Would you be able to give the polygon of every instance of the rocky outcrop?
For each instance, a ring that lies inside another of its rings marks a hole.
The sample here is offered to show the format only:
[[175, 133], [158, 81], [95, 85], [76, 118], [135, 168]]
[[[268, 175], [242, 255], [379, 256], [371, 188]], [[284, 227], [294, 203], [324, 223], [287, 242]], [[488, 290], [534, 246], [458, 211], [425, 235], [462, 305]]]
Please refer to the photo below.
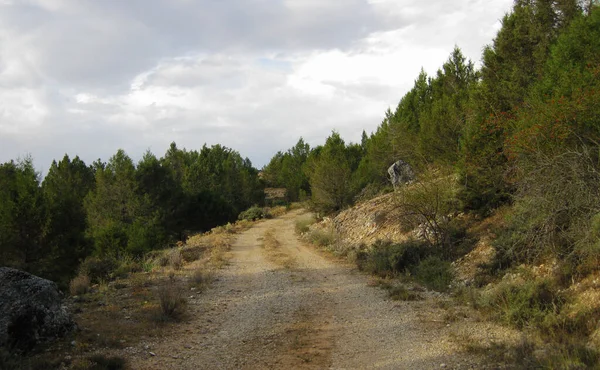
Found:
[[398, 160], [388, 168], [388, 172], [390, 180], [392, 184], [395, 188], [402, 185], [410, 183], [415, 180], [415, 175], [410, 165], [406, 162], [402, 160]]
[[36, 344], [62, 336], [76, 328], [70, 315], [62, 304], [62, 294], [58, 289], [55, 283], [16, 269], [0, 267], [0, 346], [6, 346], [23, 351], [31, 350]]

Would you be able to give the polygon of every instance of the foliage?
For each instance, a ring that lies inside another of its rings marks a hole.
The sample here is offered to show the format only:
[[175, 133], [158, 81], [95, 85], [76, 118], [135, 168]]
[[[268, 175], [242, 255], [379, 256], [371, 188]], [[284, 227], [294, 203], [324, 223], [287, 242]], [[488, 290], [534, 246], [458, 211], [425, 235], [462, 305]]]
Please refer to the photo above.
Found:
[[79, 274], [84, 275], [88, 277], [92, 283], [100, 283], [101, 281], [105, 281], [109, 279], [111, 274], [117, 266], [115, 259], [111, 257], [88, 257], [80, 264], [79, 269]]
[[368, 250], [359, 252], [356, 259], [356, 262], [359, 269], [382, 277], [392, 276], [409, 271], [419, 264], [421, 260], [434, 252], [430, 247], [416, 240], [410, 240], [398, 244], [382, 241], [378, 241]]
[[42, 248], [42, 238], [44, 219], [43, 197], [39, 185], [39, 174], [35, 171], [31, 158], [26, 158], [16, 162], [12, 161], [0, 165], [0, 259], [8, 266], [24, 269], [38, 273], [41, 272], [40, 259]]
[[454, 276], [453, 275], [452, 267], [450, 262], [443, 260], [437, 256], [429, 256], [420, 262], [414, 269], [415, 278], [429, 288], [438, 291], [447, 291], [449, 288]]
[[453, 175], [438, 171], [430, 170], [424, 173], [414, 184], [400, 188], [395, 194], [395, 202], [402, 211], [400, 221], [410, 229], [420, 228], [421, 238], [433, 247], [441, 247], [449, 249], [451, 245], [451, 231], [450, 224], [452, 216], [460, 209], [456, 196], [457, 190], [456, 182]]
[[297, 219], [295, 225], [295, 230], [298, 234], [302, 234], [307, 232], [310, 230], [310, 226], [316, 222], [316, 218], [312, 215], [307, 215]]
[[171, 278], [169, 281], [158, 287], [158, 295], [160, 310], [160, 314], [159, 319], [164, 321], [181, 319], [182, 316], [185, 312], [187, 304], [182, 288], [177, 285]]
[[70, 281], [70, 294], [74, 296], [76, 295], [80, 295], [84, 294], [88, 292], [90, 287], [90, 280], [88, 276], [86, 275], [79, 275]]
[[265, 181], [268, 187], [286, 188], [288, 193], [289, 201], [303, 201], [306, 194], [310, 192], [310, 188], [307, 176], [302, 169], [308, 158], [310, 151], [310, 146], [304, 142], [303, 138], [300, 138], [296, 145], [284, 153], [278, 152], [262, 170]]
[[547, 325], [548, 320], [553, 320], [560, 311], [565, 302], [565, 298], [560, 295], [549, 280], [543, 280], [527, 279], [526, 281], [512, 282], [507, 282], [499, 285], [493, 290], [483, 295], [481, 304], [494, 312], [502, 322], [518, 328], [522, 328], [527, 325]]
[[266, 217], [266, 213], [264, 212], [263, 208], [256, 206], [254, 206], [250, 208], [239, 214], [238, 219], [241, 220], [255, 221]]
[[314, 244], [321, 247], [328, 247], [336, 243], [337, 237], [334, 229], [327, 230], [316, 229], [311, 231], [308, 236], [310, 241]]
[[329, 212], [339, 210], [351, 203], [355, 190], [351, 185], [351, 177], [352, 173], [358, 166], [361, 156], [362, 150], [360, 146], [354, 145], [347, 146], [338, 133], [333, 132], [326, 142], [324, 146], [316, 149], [311, 152], [304, 169], [309, 178], [312, 194], [311, 204], [317, 211]]

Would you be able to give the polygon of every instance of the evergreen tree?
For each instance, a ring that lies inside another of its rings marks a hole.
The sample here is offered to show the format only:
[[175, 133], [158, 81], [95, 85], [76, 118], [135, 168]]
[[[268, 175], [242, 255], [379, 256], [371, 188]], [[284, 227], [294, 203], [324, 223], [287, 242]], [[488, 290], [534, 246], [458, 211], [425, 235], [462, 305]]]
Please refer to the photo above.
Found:
[[39, 175], [34, 169], [31, 157], [27, 157], [17, 162], [10, 162], [0, 165], [0, 259], [7, 265], [25, 269], [34, 272], [38, 272], [40, 256], [43, 254], [41, 237], [44, 220], [44, 206], [39, 184]]
[[53, 161], [51, 166], [42, 184], [42, 190], [46, 213], [43, 235], [44, 245], [44, 271], [55, 280], [61, 280], [64, 285], [75, 273], [79, 262], [92, 253], [92, 243], [86, 236], [86, 215], [83, 203], [86, 196], [94, 187], [94, 171], [76, 156], [72, 161], [66, 154], [60, 162]]

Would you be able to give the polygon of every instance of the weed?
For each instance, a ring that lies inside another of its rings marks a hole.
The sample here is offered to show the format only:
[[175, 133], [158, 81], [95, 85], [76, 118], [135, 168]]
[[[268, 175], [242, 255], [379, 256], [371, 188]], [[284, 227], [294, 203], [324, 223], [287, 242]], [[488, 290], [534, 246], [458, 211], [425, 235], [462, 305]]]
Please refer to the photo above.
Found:
[[158, 295], [161, 314], [159, 318], [163, 321], [178, 319], [184, 314], [187, 303], [182, 290], [172, 278], [169, 281], [158, 288]]
[[401, 285], [396, 285], [398, 286], [393, 286], [388, 289], [388, 293], [389, 297], [393, 300], [408, 301], [413, 301], [422, 299], [422, 297], [417, 293], [408, 289]]
[[310, 226], [316, 222], [315, 216], [311, 215], [306, 215], [308, 216], [304, 216], [297, 219], [295, 225], [295, 229], [298, 234], [303, 234], [309, 231], [310, 230]]
[[142, 263], [130, 256], [125, 256], [115, 261], [115, 266], [113, 271], [110, 275], [114, 278], [126, 278], [130, 275], [128, 274], [142, 271]]
[[193, 246], [187, 246], [182, 249], [181, 252], [182, 257], [185, 262], [188, 263], [195, 261], [201, 258], [206, 247], [205, 245], [195, 245]]
[[180, 250], [176, 248], [173, 248], [169, 253], [169, 266], [174, 270], [179, 270], [182, 268], [183, 264], [183, 259], [182, 254]]
[[263, 240], [263, 246], [267, 252], [267, 256], [271, 261], [288, 269], [294, 267], [295, 261], [293, 257], [280, 248], [281, 244], [276, 238], [274, 229], [269, 229], [264, 233]]
[[69, 287], [70, 289], [70, 294], [73, 296], [78, 295], [82, 295], [88, 293], [90, 289], [90, 280], [88, 276], [86, 275], [78, 275], [78, 276], [71, 280]]
[[191, 282], [193, 286], [202, 290], [209, 284], [212, 278], [211, 274], [207, 271], [202, 268], [198, 268], [196, 269], [195, 269], [191, 277]]
[[543, 325], [552, 326], [552, 322], [556, 322], [556, 317], [566, 300], [557, 291], [549, 280], [528, 280], [526, 281], [503, 283], [499, 284], [495, 289], [482, 296], [482, 306], [487, 309], [495, 312], [495, 316], [503, 322], [520, 329], [528, 325], [533, 325], [539, 327]]
[[384, 241], [377, 241], [370, 250], [364, 251], [359, 251], [356, 256], [357, 265], [359, 269], [380, 276], [393, 276], [411, 269], [419, 263], [424, 257], [433, 252], [432, 249], [420, 241], [410, 240], [403, 243], [395, 244]]
[[334, 230], [313, 230], [309, 236], [310, 241], [314, 244], [321, 247], [327, 247], [332, 245], [337, 241], [337, 236]]
[[98, 283], [102, 280], [108, 280], [111, 274], [116, 267], [116, 263], [114, 259], [110, 257], [105, 257], [101, 258], [95, 257], [88, 257], [80, 264], [79, 271], [80, 275], [87, 275], [92, 283]]

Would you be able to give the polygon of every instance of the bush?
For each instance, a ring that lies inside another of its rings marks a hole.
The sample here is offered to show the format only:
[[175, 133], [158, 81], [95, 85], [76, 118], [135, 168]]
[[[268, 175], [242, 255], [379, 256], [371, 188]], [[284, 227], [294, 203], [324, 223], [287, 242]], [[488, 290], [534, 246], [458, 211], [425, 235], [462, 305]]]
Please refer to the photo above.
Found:
[[310, 234], [309, 238], [312, 243], [318, 246], [323, 247], [327, 247], [332, 245], [336, 242], [337, 236], [333, 230], [326, 231], [328, 230], [313, 230]]
[[129, 256], [125, 256], [115, 262], [116, 265], [112, 274], [112, 278], [124, 278], [128, 277], [130, 273], [142, 272], [144, 266], [137, 260]]
[[371, 250], [358, 252], [356, 259], [358, 269], [381, 276], [392, 276], [406, 271], [411, 269], [415, 266], [424, 258], [435, 251], [420, 241], [413, 240], [409, 240], [403, 243], [395, 244], [390, 242], [378, 241], [374, 244]]
[[308, 232], [310, 228], [310, 225], [314, 224], [316, 221], [315, 217], [312, 215], [307, 215], [309, 216], [304, 216], [297, 219], [295, 225], [295, 230], [298, 234], [302, 234]]
[[389, 297], [393, 300], [408, 301], [413, 301], [423, 299], [418, 293], [409, 290], [403, 286], [399, 285], [397, 286], [393, 286], [388, 289], [388, 293]]
[[110, 257], [105, 257], [101, 258], [95, 257], [87, 257], [82, 263], [79, 268], [79, 274], [88, 276], [91, 283], [97, 283], [108, 280], [115, 269], [117, 265], [114, 259]]
[[505, 323], [520, 329], [528, 325], [533, 325], [539, 328], [551, 325], [551, 321], [556, 322], [557, 316], [561, 308], [564, 304], [565, 300], [549, 280], [529, 280], [521, 282], [503, 283], [499, 285], [492, 291], [482, 296], [483, 301], [482, 305], [492, 311], [499, 319]]
[[161, 285], [158, 290], [158, 295], [161, 313], [160, 319], [165, 320], [179, 319], [185, 311], [186, 305], [187, 303], [183, 295], [183, 290], [170, 279], [168, 283]]
[[202, 245], [197, 245], [193, 246], [188, 246], [184, 247], [181, 251], [181, 255], [183, 259], [186, 263], [189, 263], [197, 260], [201, 258], [203, 253], [206, 248], [206, 246]]
[[415, 269], [415, 278], [429, 288], [438, 291], [447, 291], [453, 279], [453, 275], [451, 263], [443, 260], [437, 256], [429, 256], [418, 264]]
[[85, 294], [89, 292], [90, 286], [90, 280], [88, 276], [86, 275], [78, 275], [78, 276], [71, 280], [69, 287], [70, 289], [70, 293], [72, 296]]
[[239, 220], [243, 220], [254, 221], [260, 219], [265, 218], [265, 213], [263, 209], [259, 207], [255, 206], [254, 206], [239, 214], [238, 218]]
[[179, 249], [175, 248], [176, 249], [171, 250], [169, 254], [168, 260], [169, 262], [168, 263], [171, 268], [175, 270], [179, 270], [182, 268], [183, 264], [183, 259], [181, 251]]
[[431, 247], [439, 247], [450, 248], [452, 243], [450, 222], [451, 216], [459, 210], [460, 205], [456, 195], [458, 186], [454, 175], [448, 172], [431, 169], [421, 175], [419, 180], [409, 186], [401, 187], [395, 194], [395, 201], [402, 212], [400, 218], [401, 223], [413, 229], [418, 228], [422, 230], [420, 238], [427, 242]]

